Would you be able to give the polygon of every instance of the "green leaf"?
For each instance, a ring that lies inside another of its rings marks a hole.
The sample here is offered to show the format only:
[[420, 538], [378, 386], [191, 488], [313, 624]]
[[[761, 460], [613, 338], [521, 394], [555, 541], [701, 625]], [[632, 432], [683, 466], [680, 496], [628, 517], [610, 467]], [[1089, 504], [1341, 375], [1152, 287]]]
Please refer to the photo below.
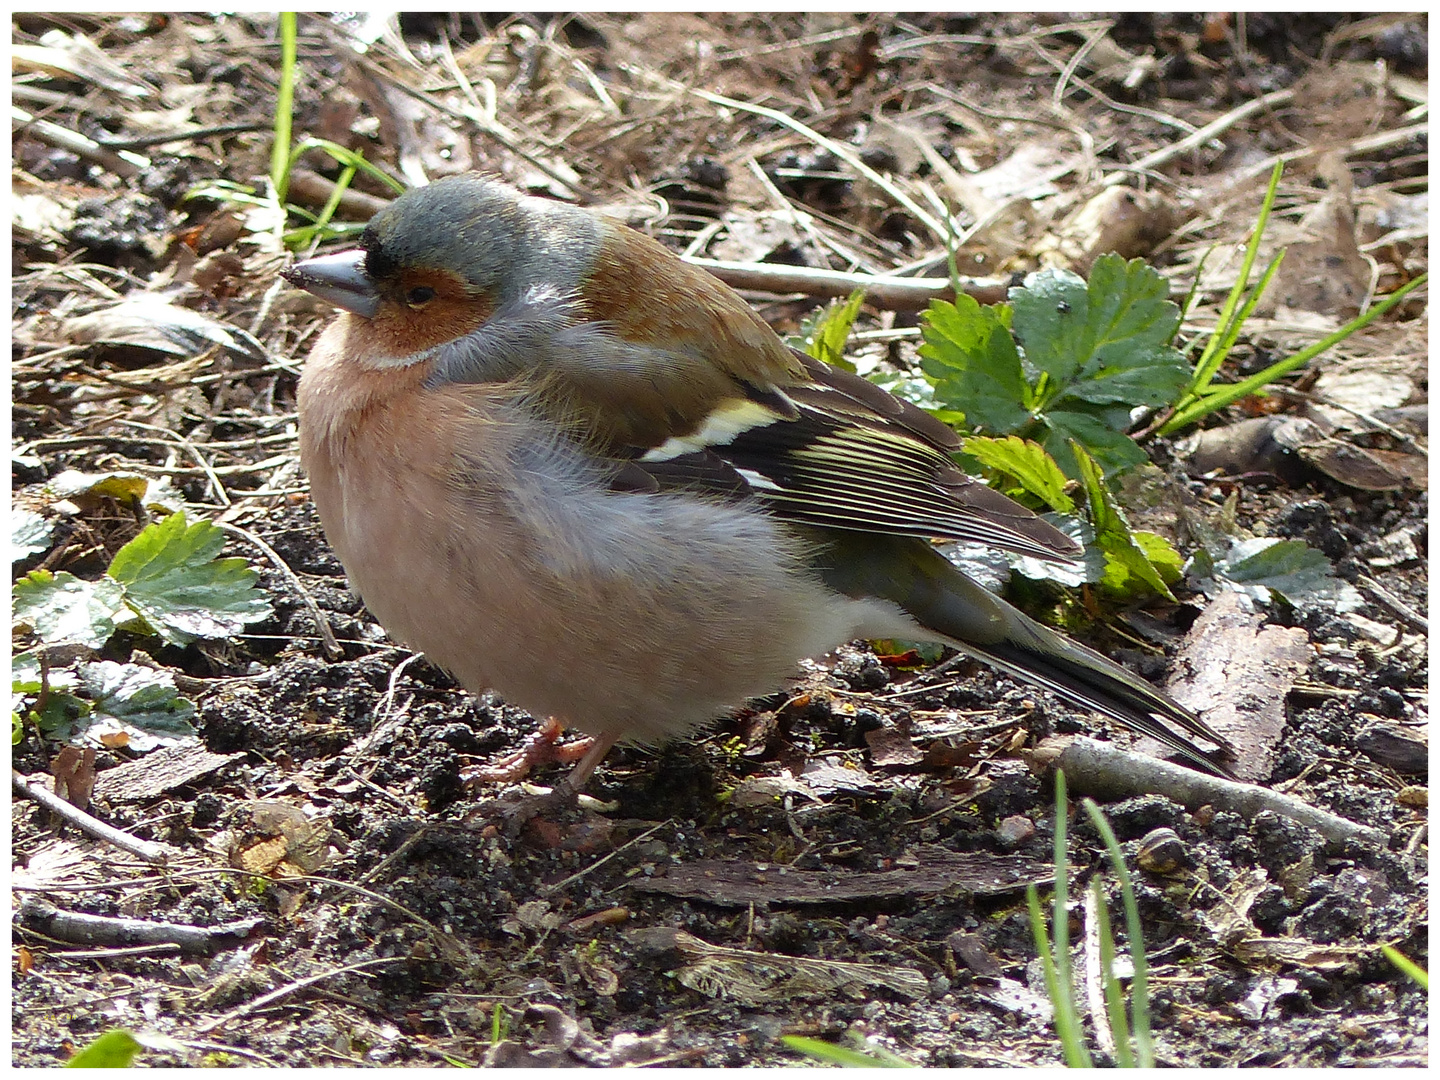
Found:
[[107, 573], [125, 585], [125, 602], [166, 642], [184, 645], [198, 638], [220, 638], [240, 631], [245, 624], [267, 618], [272, 608], [254, 587], [256, 575], [241, 558], [215, 558], [225, 541], [220, 529], [203, 520], [187, 527], [183, 511], [151, 525], [116, 553]]
[[1057, 512], [1068, 514], [1074, 513], [1075, 504], [1065, 489], [1068, 480], [1055, 461], [1039, 444], [1013, 436], [994, 438], [976, 436], [965, 439], [964, 452], [989, 469], [1014, 479], [1021, 489], [1033, 495]]
[[[1096, 536], [1095, 542], [1106, 556], [1106, 574], [1103, 584], [1125, 595], [1134, 595], [1146, 591], [1153, 591], [1171, 600], [1174, 596], [1133, 536], [1125, 517], [1106, 489], [1097, 463], [1076, 444], [1074, 450], [1089, 503]], [[1141, 582], [1148, 590], [1140, 588]]]
[[81, 724], [91, 711], [90, 703], [72, 694], [52, 691], [45, 699], [43, 705], [30, 710], [27, 716], [45, 738], [68, 743], [74, 734], [77, 724]]
[[1010, 312], [1007, 306], [983, 307], [969, 295], [960, 294], [954, 304], [934, 300], [922, 319], [921, 368], [934, 384], [936, 396], [947, 407], [964, 412], [972, 426], [1000, 433], [1012, 432], [1030, 420], [1031, 390], [1025, 379], [1021, 360], [1009, 328]]
[[865, 294], [864, 289], [856, 289], [843, 301], [833, 301], [820, 311], [816, 317], [801, 329], [804, 337], [803, 349], [809, 356], [852, 373], [856, 371], [854, 365], [844, 357], [844, 348], [864, 300]]
[[1183, 575], [1183, 557], [1163, 536], [1144, 530], [1133, 530], [1132, 536], [1146, 558], [1167, 585], [1176, 583]]
[[191, 702], [178, 694], [173, 677], [170, 673], [136, 665], [102, 661], [81, 665], [81, 686], [93, 699], [90, 721], [76, 730], [75, 737], [113, 745], [115, 733], [123, 733], [127, 746], [140, 752], [197, 738], [197, 733], [191, 723], [195, 710]]
[[132, 1068], [136, 1056], [143, 1047], [131, 1032], [121, 1029], [113, 1029], [103, 1033], [73, 1055], [66, 1064], [66, 1067], [113, 1068]]
[[1215, 564], [1215, 577], [1246, 587], [1240, 590], [1267, 601], [1270, 590], [1278, 594], [1293, 606], [1299, 606], [1305, 600], [1334, 594], [1341, 585], [1327, 556], [1300, 541], [1263, 537], [1235, 543], [1227, 556]]
[[1168, 282], [1139, 258], [1128, 262], [1113, 254], [1096, 259], [1088, 284], [1069, 271], [1050, 269], [1030, 276], [1023, 288], [1011, 290], [1015, 331], [1024, 346], [1026, 361], [1052, 379], [1046, 395], [1049, 402], [1070, 398], [1095, 404], [1158, 405], [1171, 403], [1189, 381], [1190, 370], [1182, 354], [1169, 345], [1179, 324], [1179, 307], [1168, 300]]
[[13, 564], [49, 547], [53, 536], [53, 530], [42, 515], [26, 509], [14, 508], [11, 512], [11, 560]]
[[12, 656], [12, 694], [38, 693], [42, 688], [42, 673], [39, 657], [32, 651], [27, 651]]
[[16, 582], [12, 589], [14, 621], [32, 628], [37, 637], [46, 644], [78, 644], [94, 649], [102, 647], [115, 630], [115, 614], [124, 607], [124, 589], [109, 577], [93, 582], [82, 580], [64, 571], [55, 574], [37, 569]]
[[83, 506], [95, 505], [101, 498], [110, 498], [126, 505], [138, 504], [149, 510], [167, 513], [177, 510], [183, 505], [183, 499], [167, 476], [155, 480], [130, 472], [118, 471], [99, 473], [87, 473], [76, 470], [67, 470], [46, 481], [45, 490], [56, 498], [69, 500]]
[[1048, 430], [1043, 445], [1068, 476], [1078, 478], [1080, 474], [1071, 446], [1075, 443], [1083, 445], [1101, 466], [1107, 478], [1148, 461], [1145, 451], [1121, 431], [1103, 411], [1081, 411], [1077, 409], [1057, 409], [1046, 413], [1043, 418]]
[[[12, 693], [40, 693], [45, 680], [38, 654], [33, 651], [26, 651], [12, 656]], [[68, 667], [57, 668], [53, 667], [48, 671], [48, 684], [51, 689], [67, 689], [76, 685], [76, 674]]]
[[[12, 714], [26, 716], [46, 738], [68, 739], [74, 722], [89, 711], [89, 704], [64, 690], [74, 687], [78, 680], [72, 668], [51, 668], [47, 674], [42, 671], [40, 659], [36, 653], [28, 651], [12, 657]], [[47, 680], [49, 690], [42, 707], [35, 707], [26, 699], [41, 694]]]

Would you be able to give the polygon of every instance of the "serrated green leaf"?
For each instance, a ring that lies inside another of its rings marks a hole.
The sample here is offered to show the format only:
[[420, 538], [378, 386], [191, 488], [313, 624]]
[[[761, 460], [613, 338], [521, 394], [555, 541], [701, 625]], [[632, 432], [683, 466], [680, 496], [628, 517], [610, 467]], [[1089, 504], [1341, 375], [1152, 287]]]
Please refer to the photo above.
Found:
[[1079, 470], [1071, 445], [1076, 442], [1085, 447], [1101, 466], [1108, 477], [1149, 460], [1144, 450], [1115, 426], [1107, 421], [1102, 413], [1072, 409], [1056, 409], [1045, 414], [1043, 418], [1048, 429], [1043, 446], [1068, 476], [1079, 478]]
[[1181, 579], [1184, 560], [1182, 556], [1166, 538], [1155, 533], [1143, 530], [1133, 530], [1132, 536], [1150, 564], [1167, 585], [1173, 584]]
[[36, 569], [13, 585], [13, 617], [15, 622], [31, 627], [38, 638], [46, 644], [77, 644], [97, 649], [103, 646], [115, 630], [115, 614], [124, 604], [124, 589], [108, 577], [92, 582], [82, 580], [64, 571], [55, 574]]
[[270, 605], [254, 587], [255, 574], [241, 558], [215, 558], [224, 543], [222, 532], [204, 520], [188, 526], [181, 511], [151, 525], [116, 554], [107, 573], [125, 585], [125, 601], [162, 638], [172, 644], [186, 644], [198, 638], [216, 638], [239, 632], [247, 623], [262, 620], [270, 614]]
[[1045, 396], [1047, 403], [1069, 398], [1096, 404], [1159, 405], [1173, 402], [1188, 382], [1191, 373], [1181, 354], [1170, 346], [1180, 319], [1179, 307], [1168, 300], [1168, 283], [1141, 259], [1127, 261], [1110, 254], [1096, 260], [1088, 284], [1069, 271], [1051, 269], [1029, 276], [1023, 288], [1011, 290], [1015, 331], [1024, 346], [1026, 360], [1052, 379]]
[[42, 688], [42, 671], [38, 655], [31, 651], [27, 651], [12, 656], [12, 694], [38, 693]]
[[1083, 364], [1094, 352], [1093, 334], [1089, 331], [1089, 299], [1085, 281], [1072, 271], [1050, 268], [1027, 276], [1022, 286], [1009, 290], [1009, 300], [1013, 313], [1013, 330], [1024, 350], [1026, 361], [1038, 371], [1045, 373], [1061, 387], [1066, 386], [1076, 378]]
[[170, 673], [136, 665], [100, 661], [80, 665], [81, 687], [92, 698], [92, 712], [86, 724], [77, 726], [75, 738], [98, 743], [103, 737], [123, 731], [130, 748], [142, 751], [198, 738], [190, 722], [195, 712], [193, 703], [179, 695]]
[[1014, 478], [1021, 488], [1030, 493], [1058, 512], [1068, 514], [1074, 513], [1075, 504], [1065, 489], [1068, 480], [1055, 461], [1039, 444], [1013, 436], [995, 438], [975, 436], [965, 439], [964, 452], [988, 468]]
[[802, 328], [803, 340], [802, 350], [812, 357], [852, 373], [856, 366], [844, 357], [844, 348], [864, 301], [865, 293], [863, 289], [856, 289], [844, 300], [832, 301]]
[[[12, 692], [23, 694], [40, 692], [43, 685], [40, 657], [36, 652], [27, 650], [12, 657]], [[67, 689], [75, 686], [77, 679], [75, 672], [69, 667], [51, 667], [48, 673], [48, 682], [51, 689]]]
[[45, 698], [43, 706], [31, 709], [28, 715], [43, 737], [65, 743], [70, 741], [77, 727], [90, 713], [90, 703], [76, 695], [60, 692], [53, 692]]
[[1075, 382], [1057, 400], [1075, 399], [1091, 403], [1160, 406], [1174, 401], [1184, 388], [1189, 378], [1189, 369], [1179, 351], [1166, 347], [1147, 347], [1138, 347], [1128, 358], [1134, 365], [1127, 368], [1100, 368], [1092, 375]]
[[1095, 543], [1106, 556], [1106, 574], [1102, 583], [1127, 596], [1137, 595], [1144, 591], [1141, 584], [1173, 601], [1173, 595], [1134, 537], [1122, 512], [1106, 490], [1099, 466], [1077, 443], [1072, 448], [1075, 454], [1082, 484], [1086, 491], [1096, 535]]
[[11, 510], [11, 564], [22, 560], [49, 547], [53, 536], [53, 529], [42, 515], [23, 508], [16, 508]]
[[999, 433], [1011, 433], [1030, 420], [1031, 389], [1025, 379], [1020, 357], [1009, 329], [1009, 309], [1003, 306], [983, 307], [969, 295], [960, 294], [954, 304], [933, 300], [922, 319], [921, 369], [934, 385], [936, 398], [947, 407], [964, 413], [971, 426]]
[[1259, 586], [1277, 593], [1293, 606], [1300, 606], [1305, 600], [1332, 595], [1339, 589], [1341, 582], [1334, 574], [1330, 560], [1321, 552], [1298, 540], [1263, 537], [1236, 543], [1226, 557], [1214, 564], [1217, 577], [1252, 588]]

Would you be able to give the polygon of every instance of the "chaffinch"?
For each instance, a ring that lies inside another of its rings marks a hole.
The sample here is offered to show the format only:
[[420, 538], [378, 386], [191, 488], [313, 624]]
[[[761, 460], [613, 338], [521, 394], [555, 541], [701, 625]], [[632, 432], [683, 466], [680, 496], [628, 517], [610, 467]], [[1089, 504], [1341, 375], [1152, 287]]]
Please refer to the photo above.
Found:
[[[325, 532], [366, 605], [392, 637], [424, 653], [473, 693], [490, 687], [514, 703], [590, 733], [594, 744], [562, 784], [576, 791], [616, 741], [654, 742], [684, 735], [746, 700], [780, 688], [798, 661], [858, 637], [939, 641], [1164, 742], [1201, 769], [1224, 771], [1225, 740], [1189, 711], [1111, 660], [1039, 624], [970, 580], [932, 547], [930, 537], [971, 541], [1054, 561], [1074, 558], [1080, 546], [1042, 519], [957, 469], [950, 455], [960, 442], [948, 426], [870, 383], [788, 348], [733, 290], [642, 234], [571, 205], [523, 195], [499, 181], [470, 173], [409, 191], [370, 220], [357, 250], [308, 260], [284, 270], [284, 278], [343, 310], [315, 344], [297, 389], [301, 458]], [[1206, 753], [1178, 731], [1208, 738], [1223, 750]]]

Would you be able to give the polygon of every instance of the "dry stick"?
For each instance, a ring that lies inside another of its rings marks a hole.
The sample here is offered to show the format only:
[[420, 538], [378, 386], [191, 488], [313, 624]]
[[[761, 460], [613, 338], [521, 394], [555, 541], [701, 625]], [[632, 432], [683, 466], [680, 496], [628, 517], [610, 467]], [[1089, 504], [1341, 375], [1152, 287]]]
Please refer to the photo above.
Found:
[[168, 955], [185, 951], [177, 942], [160, 942], [159, 943], [129, 947], [79, 950], [51, 950], [47, 952], [48, 958], [65, 961], [101, 959], [110, 959], [131, 956]]
[[135, 945], [150, 947], [163, 944], [176, 946], [187, 954], [210, 955], [243, 942], [264, 920], [258, 917], [210, 927], [99, 915], [62, 910], [40, 896], [34, 894], [25, 897], [21, 907], [21, 924], [61, 941], [90, 945]]
[[42, 141], [97, 163], [123, 179], [132, 179], [152, 166], [149, 159], [125, 150], [113, 151], [84, 136], [47, 120], [38, 119], [25, 110], [12, 106], [12, 127], [20, 127]]
[[664, 827], [673, 823], [673, 818], [657, 824], [625, 844], [571, 875], [552, 884], [542, 887], [541, 892], [546, 895], [550, 895], [585, 877], [617, 856], [627, 849], [640, 843]]
[[[1114, 26], [1113, 22], [1092, 29], [1082, 44], [1062, 66], [1052, 94], [1052, 108], [1059, 113], [1064, 110], [1064, 99], [1067, 87], [1083, 59], [1103, 40], [1107, 37]], [[1042, 56], [1048, 55], [1037, 44], [1036, 49]]]
[[1081, 892], [1083, 919], [1082, 945], [1083, 969], [1086, 1002], [1094, 1029], [1098, 1047], [1102, 1053], [1113, 1058], [1116, 1050], [1116, 1036], [1110, 1024], [1110, 1017], [1104, 993], [1098, 905], [1093, 887], [1086, 887]]
[[1327, 407], [1332, 407], [1356, 417], [1373, 428], [1388, 435], [1420, 456], [1428, 457], [1428, 449], [1416, 441], [1412, 436], [1368, 413], [1354, 408], [1325, 395], [1304, 391], [1280, 383], [1274, 389], [1288, 396]]
[[1298, 799], [1257, 785], [1223, 779], [1078, 736], [1056, 754], [1061, 740], [1046, 740], [1036, 752], [1036, 760], [1049, 770], [1064, 769], [1069, 788], [1108, 801], [1148, 794], [1160, 794], [1192, 810], [1207, 804], [1238, 813], [1248, 819], [1266, 809], [1316, 830], [1327, 840], [1338, 844], [1354, 839], [1383, 848], [1387, 842], [1385, 834], [1310, 805]]
[[[857, 288], [865, 288], [870, 303], [899, 310], [922, 310], [931, 300], [952, 298], [954, 293], [948, 279], [855, 274], [815, 268], [691, 258], [685, 260], [710, 272], [732, 287], [784, 294], [791, 293], [830, 297], [844, 297]], [[986, 305], [1006, 300], [1009, 279], [961, 279], [961, 290]]]
[[[31, 453], [39, 449], [55, 450], [72, 449], [92, 445], [122, 442], [139, 446], [154, 446], [172, 448], [186, 448], [186, 444], [170, 439], [119, 436], [112, 434], [38, 438], [22, 445], [15, 452], [20, 455]], [[244, 440], [212, 441], [206, 443], [207, 448], [213, 451], [229, 451], [239, 449], [251, 449], [274, 443], [294, 443], [295, 435], [282, 433], [277, 435], [259, 436]]]
[[874, 264], [861, 255], [851, 250], [837, 240], [827, 236], [817, 228], [814, 215], [793, 205], [777, 187], [753, 155], [747, 161], [747, 167], [774, 203], [779, 211], [787, 215], [794, 226], [808, 236], [818, 249], [828, 249], [846, 261], [853, 270], [863, 267], [869, 272], [874, 272]]
[[91, 836], [120, 848], [149, 863], [164, 865], [172, 855], [180, 855], [179, 851], [164, 844], [145, 841], [96, 819], [38, 784], [33, 784], [12, 768], [12, 788], [16, 793], [26, 796]]
[[337, 976], [359, 972], [370, 968], [402, 962], [405, 957], [381, 957], [340, 968], [333, 969], [293, 982], [245, 1003], [229, 1012], [198, 1025], [194, 1030], [199, 1034], [206, 1034], [222, 1026], [244, 1017], [298, 991]]
[[[242, 464], [230, 466], [213, 466], [211, 470], [216, 476], [238, 476], [251, 475], [292, 463], [294, 459], [294, 454], [274, 456], [253, 464]], [[185, 476], [207, 476], [209, 472], [195, 467], [162, 466], [132, 461], [127, 463], [127, 469], [137, 472], [148, 472], [162, 475]]]
[[1424, 633], [1428, 635], [1428, 618], [1416, 611], [1395, 595], [1366, 575], [1360, 574], [1357, 579], [1360, 588], [1371, 595], [1375, 599]]
[[236, 525], [217, 521], [216, 526], [241, 538], [262, 550], [292, 586], [310, 612], [316, 624], [322, 646], [327, 657], [332, 661], [340, 659], [345, 654], [336, 639], [328, 621], [297, 575], [270, 545], [256, 534]]
[[719, 64], [741, 59], [748, 59], [796, 49], [808, 49], [818, 45], [861, 36], [866, 30], [866, 26], [856, 26], [843, 29], [817, 33], [802, 38], [759, 46], [728, 50], [717, 50], [711, 57], [712, 61]]
[[[1242, 104], [1174, 143], [1159, 149], [1129, 165], [1124, 172], [1113, 173], [1102, 180], [1102, 185], [1108, 187], [1123, 182], [1130, 172], [1154, 168], [1203, 145], [1211, 139], [1258, 112], [1264, 111], [1289, 102], [1294, 96], [1294, 89], [1282, 89]], [[1261, 175], [1273, 168], [1273, 161], [1265, 163], [1263, 170], [1248, 170], [1248, 174]], [[1244, 181], [1231, 180], [1232, 187]]]

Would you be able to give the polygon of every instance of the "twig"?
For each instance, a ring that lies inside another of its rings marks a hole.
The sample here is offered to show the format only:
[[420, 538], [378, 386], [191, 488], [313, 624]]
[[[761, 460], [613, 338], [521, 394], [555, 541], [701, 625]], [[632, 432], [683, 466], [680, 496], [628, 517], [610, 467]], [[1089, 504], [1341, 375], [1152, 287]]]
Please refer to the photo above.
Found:
[[[878, 306], [899, 310], [923, 310], [933, 299], [949, 299], [954, 295], [950, 282], [942, 278], [910, 278], [885, 275], [865, 275], [815, 268], [714, 260], [690, 257], [687, 261], [710, 272], [733, 287], [784, 294], [791, 293], [828, 297], [844, 297], [857, 288], [865, 288], [868, 300]], [[962, 291], [983, 303], [990, 304], [1005, 301], [1009, 279], [961, 279]]]
[[436, 826], [424, 824], [379, 863], [358, 880], [357, 884], [363, 887], [380, 878], [393, 865], [402, 859], [425, 837], [436, 830]]
[[158, 942], [153, 944], [114, 948], [77, 950], [53, 950], [48, 953], [49, 959], [66, 960], [110, 959], [129, 956], [168, 955], [184, 951], [181, 945], [175, 942]]
[[1077, 737], [1057, 753], [1063, 739], [1046, 740], [1035, 753], [1035, 762], [1049, 771], [1062, 768], [1073, 791], [1108, 801], [1148, 794], [1160, 794], [1192, 810], [1208, 804], [1235, 812], [1249, 820], [1265, 809], [1317, 830], [1326, 839], [1337, 844], [1356, 839], [1383, 849], [1387, 841], [1384, 833], [1309, 805], [1299, 799], [1259, 786], [1208, 775], [1144, 755], [1132, 753], [1092, 739]]
[[[1289, 102], [1294, 96], [1294, 89], [1282, 89], [1242, 104], [1174, 143], [1159, 149], [1130, 164], [1129, 170], [1152, 169], [1203, 145], [1211, 139], [1258, 112], [1264, 111]], [[1128, 172], [1112, 173], [1101, 181], [1103, 186], [1109, 187], [1124, 181]], [[1247, 175], [1260, 175], [1274, 167], [1272, 160], [1259, 170], [1247, 170]], [[1234, 187], [1240, 181], [1230, 181]]]
[[1416, 611], [1399, 598], [1368, 576], [1361, 574], [1357, 579], [1360, 587], [1378, 601], [1399, 615], [1424, 633], [1428, 634], [1428, 618]]
[[361, 57], [352, 59], [373, 78], [383, 81], [427, 106], [453, 119], [470, 123], [558, 183], [566, 190], [572, 192], [582, 204], [594, 203], [595, 199], [574, 177], [567, 177], [551, 165], [532, 153], [520, 138], [499, 122], [486, 116], [472, 108], [456, 109], [445, 104], [426, 92], [410, 87], [376, 64]]
[[272, 131], [274, 126], [271, 121], [220, 124], [195, 128], [183, 132], [161, 133], [139, 136], [106, 135], [97, 140], [99, 145], [109, 150], [138, 150], [150, 147], [217, 136]]
[[1095, 889], [1088, 887], [1081, 890], [1083, 917], [1082, 955], [1086, 1004], [1095, 1033], [1097, 1046], [1102, 1053], [1113, 1058], [1116, 1050], [1116, 1038], [1109, 1021], [1103, 984], [1105, 975], [1102, 965], [1100, 919]]
[[179, 855], [179, 851], [164, 844], [145, 841], [99, 820], [79, 809], [40, 785], [31, 783], [18, 772], [12, 769], [12, 788], [16, 793], [26, 796], [91, 836], [120, 848], [149, 863], [164, 865], [172, 855]]
[[293, 982], [245, 1003], [229, 1012], [197, 1025], [194, 1030], [198, 1034], [204, 1034], [242, 1018], [300, 990], [335, 977], [358, 972], [376, 967], [402, 962], [406, 958], [397, 956], [376, 958], [339, 968], [333, 969]]
[[257, 535], [239, 526], [224, 522], [216, 522], [216, 526], [243, 539], [260, 549], [286, 578], [309, 611], [316, 624], [322, 647], [327, 657], [333, 661], [341, 659], [344, 653], [335, 637], [328, 621], [297, 575], [270, 545]]
[[264, 922], [263, 918], [257, 917], [211, 927], [97, 915], [62, 910], [40, 896], [31, 894], [25, 898], [21, 907], [21, 923], [62, 941], [91, 945], [115, 944], [153, 946], [163, 944], [175, 945], [187, 954], [210, 955], [240, 943]]
[[177, 444], [189, 452], [205, 474], [215, 495], [222, 505], [228, 508], [232, 504], [221, 480], [215, 472], [212, 463], [203, 456], [198, 448], [184, 435], [173, 430], [125, 418], [119, 418], [116, 422], [121, 425], [173, 436]]
[[388, 720], [390, 711], [394, 704], [399, 681], [407, 667], [421, 658], [423, 654], [419, 652], [412, 652], [407, 658], [393, 668], [388, 678], [386, 691], [377, 703], [375, 710], [377, 727]]
[[1368, 413], [1354, 408], [1323, 394], [1317, 394], [1280, 384], [1272, 388], [1288, 396], [1325, 406], [1334, 408], [1349, 414], [1364, 422], [1374, 429], [1388, 435], [1420, 456], [1428, 457], [1428, 448], [1416, 441], [1412, 436]]
[[81, 157], [95, 162], [123, 179], [132, 179], [152, 166], [149, 159], [125, 150], [111, 150], [84, 136], [47, 120], [39, 119], [28, 112], [12, 105], [12, 127], [18, 125], [40, 140], [58, 148], [70, 151]]
[[1227, 179], [1227, 183], [1231, 188], [1239, 187], [1270, 172], [1277, 161], [1291, 162], [1323, 153], [1339, 153], [1346, 158], [1388, 148], [1399, 143], [1428, 136], [1428, 121], [1405, 127], [1361, 137], [1337, 146], [1333, 144], [1322, 142], [1296, 150], [1273, 155], [1251, 165], [1232, 178]]

